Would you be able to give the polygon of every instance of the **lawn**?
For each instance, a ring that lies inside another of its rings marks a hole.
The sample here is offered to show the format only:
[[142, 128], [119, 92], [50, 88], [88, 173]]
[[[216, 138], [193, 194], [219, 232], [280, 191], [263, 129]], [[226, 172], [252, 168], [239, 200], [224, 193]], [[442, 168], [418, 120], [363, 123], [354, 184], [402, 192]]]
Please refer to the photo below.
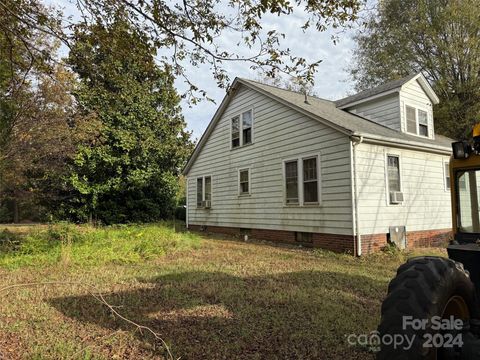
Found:
[[[421, 254], [444, 254], [443, 250], [427, 249], [414, 254], [384, 253], [361, 258], [257, 242], [243, 242], [174, 232], [170, 225], [132, 226], [95, 229], [62, 224], [54, 226], [28, 229], [18, 234], [14, 229], [0, 233], [0, 278], [0, 358], [11, 359], [267, 359], [374, 359], [368, 349], [349, 345], [345, 335], [372, 332], [378, 324], [380, 307], [389, 280], [406, 257]], [[167, 348], [146, 329], [141, 330], [118, 315], [152, 330], [167, 343]], [[31, 284], [6, 289], [12, 284]], [[98, 292], [111, 307], [101, 302]]]

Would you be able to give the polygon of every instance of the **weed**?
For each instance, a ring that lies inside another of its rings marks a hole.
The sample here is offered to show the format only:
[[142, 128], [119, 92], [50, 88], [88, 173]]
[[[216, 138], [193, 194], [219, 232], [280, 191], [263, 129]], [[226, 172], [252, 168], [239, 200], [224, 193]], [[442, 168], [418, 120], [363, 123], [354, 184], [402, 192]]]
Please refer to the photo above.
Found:
[[10, 244], [2, 246], [3, 251], [0, 255], [0, 266], [11, 268], [26, 266], [34, 266], [49, 265], [57, 263], [64, 265], [100, 265], [110, 263], [137, 263], [144, 260], [152, 259], [170, 252], [199, 246], [199, 238], [186, 233], [176, 233], [168, 224], [115, 226], [95, 228], [90, 226], [81, 226], [63, 223], [50, 225], [47, 229], [36, 229], [26, 234], [18, 235], [8, 232], [1, 232], [0, 243]]

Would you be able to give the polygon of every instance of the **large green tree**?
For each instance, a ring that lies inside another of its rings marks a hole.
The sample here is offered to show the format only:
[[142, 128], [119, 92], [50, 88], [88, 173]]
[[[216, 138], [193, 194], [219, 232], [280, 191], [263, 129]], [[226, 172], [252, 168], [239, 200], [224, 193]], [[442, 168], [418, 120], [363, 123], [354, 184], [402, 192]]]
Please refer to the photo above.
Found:
[[478, 0], [384, 0], [378, 2], [376, 9], [366, 18], [366, 26], [359, 31], [356, 37], [357, 44], [354, 63], [351, 69], [351, 74], [356, 83], [356, 89], [362, 90], [386, 81], [396, 79], [415, 72], [422, 72], [432, 84], [441, 101], [434, 109], [436, 125], [436, 131], [455, 138], [464, 138], [471, 133], [472, 126], [480, 117], [480, 7]]
[[174, 78], [168, 71], [159, 67], [155, 61], [156, 50], [145, 35], [130, 24], [120, 11], [111, 24], [78, 25], [75, 29], [74, 40], [67, 62], [78, 75], [80, 83], [74, 94], [81, 112], [86, 115], [93, 113], [100, 123], [98, 137], [95, 144], [79, 145], [72, 167], [71, 182], [77, 193], [68, 205], [69, 209], [76, 209], [74, 216], [80, 219], [92, 217], [106, 223], [134, 221], [154, 221], [169, 216], [173, 211], [178, 183], [177, 178], [186, 158], [190, 154], [192, 147], [179, 104], [180, 98], [173, 85]]

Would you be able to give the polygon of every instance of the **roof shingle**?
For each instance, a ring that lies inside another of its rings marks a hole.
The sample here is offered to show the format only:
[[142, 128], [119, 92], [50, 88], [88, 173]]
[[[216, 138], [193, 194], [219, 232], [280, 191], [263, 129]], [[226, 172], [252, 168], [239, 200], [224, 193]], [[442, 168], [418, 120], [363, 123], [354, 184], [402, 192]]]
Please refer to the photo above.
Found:
[[419, 74], [412, 74], [403, 78], [396, 80], [391, 81], [370, 89], [365, 90], [353, 95], [335, 101], [336, 107], [342, 107], [345, 105], [359, 101], [385, 92], [399, 88]]
[[383, 138], [393, 143], [401, 141], [412, 143], [422, 146], [427, 146], [441, 147], [449, 151], [454, 140], [444, 136], [436, 134], [434, 139], [430, 139], [404, 133], [390, 128], [370, 120], [344, 110], [338, 109], [336, 102], [312, 96], [307, 96], [308, 101], [306, 104], [304, 94], [283, 89], [246, 79], [238, 79], [239, 82], [258, 90], [291, 105], [296, 108], [322, 119], [352, 135], [359, 134], [365, 136], [371, 135]]

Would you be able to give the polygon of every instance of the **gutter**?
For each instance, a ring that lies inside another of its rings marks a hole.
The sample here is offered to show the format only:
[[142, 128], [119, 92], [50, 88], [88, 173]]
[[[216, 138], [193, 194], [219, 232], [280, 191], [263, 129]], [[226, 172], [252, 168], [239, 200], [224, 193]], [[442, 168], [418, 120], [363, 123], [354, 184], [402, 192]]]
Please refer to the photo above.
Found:
[[357, 166], [356, 151], [356, 147], [363, 142], [364, 138], [360, 135], [360, 136], [350, 136], [351, 143], [351, 147], [352, 171], [352, 197], [353, 205], [352, 203], [353, 215], [353, 229], [355, 239], [354, 246], [354, 251], [356, 256], [362, 256], [362, 247], [360, 226], [359, 219], [358, 192], [358, 175]]
[[437, 145], [429, 144], [422, 144], [417, 142], [406, 140], [396, 139], [393, 141], [381, 136], [376, 135], [359, 133], [355, 132], [350, 138], [362, 138], [365, 142], [369, 143], [376, 144], [393, 147], [397, 147], [414, 150], [421, 151], [431, 151], [429, 152], [450, 156], [452, 152], [451, 148]]

